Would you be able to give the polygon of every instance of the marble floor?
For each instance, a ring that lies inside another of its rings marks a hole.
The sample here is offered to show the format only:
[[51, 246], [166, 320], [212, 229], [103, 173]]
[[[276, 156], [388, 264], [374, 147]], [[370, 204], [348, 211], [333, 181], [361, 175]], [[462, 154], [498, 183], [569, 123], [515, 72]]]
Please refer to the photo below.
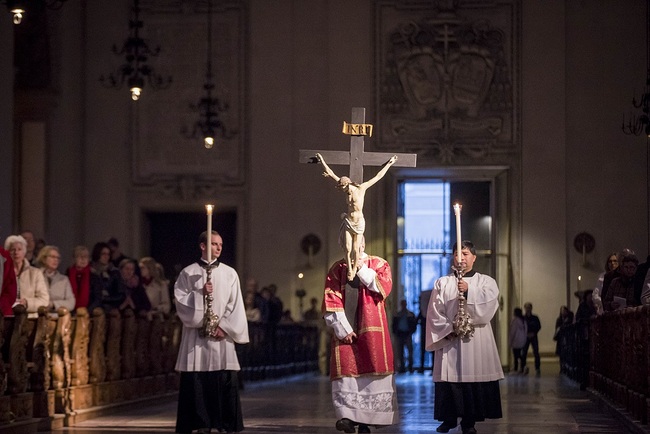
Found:
[[[559, 375], [557, 365], [551, 363], [542, 365], [542, 376], [530, 375], [526, 376], [508, 375], [501, 383], [502, 403], [504, 418], [499, 420], [490, 420], [476, 424], [479, 434], [606, 433], [643, 432], [638, 430], [630, 431], [587, 391], [580, 391], [575, 383]], [[309, 374], [276, 381], [246, 384], [241, 396], [246, 433], [270, 434], [275, 433], [338, 433], [334, 427], [335, 418], [330, 398], [330, 386], [327, 378], [313, 374]], [[139, 433], [174, 433], [176, 401], [171, 399], [146, 406], [131, 406], [109, 415], [82, 422], [76, 426], [53, 431], [53, 433], [104, 434], [120, 432]], [[434, 433], [438, 422], [433, 420], [433, 386], [430, 372], [422, 374], [401, 374], [396, 376], [399, 400], [400, 424], [375, 430], [378, 434], [415, 433]], [[459, 428], [449, 433], [461, 434]]]

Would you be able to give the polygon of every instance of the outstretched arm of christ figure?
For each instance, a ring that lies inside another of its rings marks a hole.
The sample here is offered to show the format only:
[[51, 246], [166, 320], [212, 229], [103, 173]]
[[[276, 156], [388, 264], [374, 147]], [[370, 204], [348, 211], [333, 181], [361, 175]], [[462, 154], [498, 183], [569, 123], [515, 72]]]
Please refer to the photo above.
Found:
[[338, 183], [340, 179], [331, 169], [327, 164], [324, 159], [320, 153], [317, 153], [316, 156], [318, 160], [322, 165], [325, 171], [323, 172], [323, 176], [327, 177], [331, 177], [334, 181]]
[[378, 173], [374, 177], [367, 181], [361, 184], [362, 188], [366, 189], [370, 187], [380, 180], [386, 174], [388, 170], [398, 159], [397, 155], [393, 155], [382, 167]]

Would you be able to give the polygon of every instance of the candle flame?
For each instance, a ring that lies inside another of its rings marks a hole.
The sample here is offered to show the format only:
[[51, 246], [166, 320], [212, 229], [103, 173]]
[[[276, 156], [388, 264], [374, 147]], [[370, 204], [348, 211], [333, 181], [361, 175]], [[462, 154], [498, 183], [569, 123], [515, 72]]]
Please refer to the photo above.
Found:
[[208, 215], [211, 215], [214, 207], [214, 205], [208, 204], [206, 205], [205, 205]]

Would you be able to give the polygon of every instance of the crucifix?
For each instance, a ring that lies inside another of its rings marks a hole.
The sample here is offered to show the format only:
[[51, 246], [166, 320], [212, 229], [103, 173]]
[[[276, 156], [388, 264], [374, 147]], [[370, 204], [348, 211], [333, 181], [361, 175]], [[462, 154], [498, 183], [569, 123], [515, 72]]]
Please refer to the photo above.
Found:
[[[341, 243], [345, 249], [348, 268], [348, 280], [352, 281], [358, 268], [356, 259], [362, 254], [361, 247], [364, 243], [363, 236], [365, 229], [365, 219], [363, 215], [363, 206], [366, 190], [380, 180], [386, 173], [390, 166], [407, 167], [415, 167], [417, 154], [399, 154], [372, 152], [364, 152], [364, 136], [371, 136], [373, 126], [365, 123], [365, 108], [355, 107], [352, 111], [351, 124], [344, 122], [343, 133], [351, 136], [350, 143], [350, 151], [330, 151], [300, 150], [299, 162], [304, 163], [320, 163], [324, 169], [323, 176], [332, 178], [347, 195], [347, 213], [342, 215], [341, 236]], [[367, 181], [363, 181], [363, 165], [382, 166], [379, 172], [374, 177]], [[350, 165], [350, 175], [339, 177], [331, 169], [328, 164]]]
[[392, 156], [397, 155], [398, 159], [393, 165], [396, 167], [416, 167], [416, 160], [417, 154], [401, 154], [374, 152], [364, 152], [364, 136], [371, 136], [372, 132], [372, 124], [365, 124], [365, 108], [355, 107], [352, 110], [351, 124], [344, 123], [344, 134], [350, 135], [350, 151], [306, 150], [300, 150], [299, 157], [299, 162], [304, 163], [319, 163], [316, 153], [320, 153], [325, 160], [330, 164], [335, 165], [350, 165], [349, 178], [355, 183], [359, 184], [363, 183], [363, 166], [383, 166]]

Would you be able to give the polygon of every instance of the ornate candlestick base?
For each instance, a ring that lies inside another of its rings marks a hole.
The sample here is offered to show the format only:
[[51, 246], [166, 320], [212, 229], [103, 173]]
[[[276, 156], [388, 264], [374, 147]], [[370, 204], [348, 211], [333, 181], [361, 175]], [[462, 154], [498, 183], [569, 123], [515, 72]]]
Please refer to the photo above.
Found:
[[[220, 319], [212, 310], [213, 297], [211, 292], [210, 294], [204, 294], [204, 314], [202, 327], [198, 330], [199, 336], [203, 338], [216, 336]], [[207, 274], [207, 278], [206, 283], [210, 281], [211, 277], [211, 270], [216, 267], [213, 262], [212, 264], [206, 264], [203, 266], [206, 270]]]
[[[463, 340], [468, 341], [473, 336], [475, 328], [472, 322], [469, 314], [467, 310], [467, 301], [463, 293], [459, 291], [458, 300], [458, 310], [453, 321], [454, 334]], [[456, 275], [459, 284], [465, 273], [464, 267], [452, 267]]]

